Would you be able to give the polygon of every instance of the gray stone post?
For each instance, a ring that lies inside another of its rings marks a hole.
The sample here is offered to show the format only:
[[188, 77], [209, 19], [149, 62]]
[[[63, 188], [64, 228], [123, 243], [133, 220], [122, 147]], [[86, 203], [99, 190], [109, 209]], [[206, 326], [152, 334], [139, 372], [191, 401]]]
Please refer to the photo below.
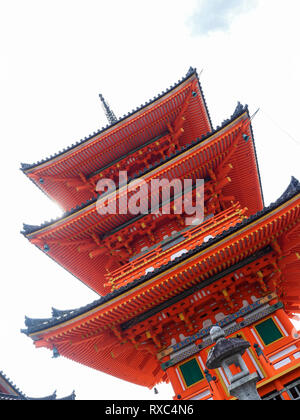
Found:
[[[261, 400], [261, 399], [257, 391], [256, 384], [259, 380], [258, 373], [250, 374], [249, 370], [242, 357], [245, 352], [251, 345], [243, 339], [235, 338], [226, 339], [224, 331], [219, 327], [213, 327], [210, 332], [212, 341], [216, 343], [215, 347], [212, 348], [209, 353], [206, 365], [208, 369], [212, 369], [223, 368], [230, 383], [228, 388], [228, 392], [239, 400]], [[230, 370], [230, 365], [234, 365], [241, 370], [238, 374], [233, 375]]]

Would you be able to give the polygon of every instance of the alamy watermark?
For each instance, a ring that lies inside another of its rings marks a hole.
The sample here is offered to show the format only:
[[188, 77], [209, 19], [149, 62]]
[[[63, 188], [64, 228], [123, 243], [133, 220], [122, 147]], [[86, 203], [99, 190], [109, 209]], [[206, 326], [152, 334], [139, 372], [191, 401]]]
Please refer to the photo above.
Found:
[[126, 171], [119, 171], [119, 177], [118, 188], [114, 181], [107, 178], [99, 180], [97, 184], [96, 190], [100, 195], [97, 201], [97, 211], [100, 215], [115, 214], [125, 215], [129, 214], [133, 216], [151, 214], [156, 215], [167, 214], [184, 215], [186, 226], [194, 224], [196, 219], [198, 225], [204, 221], [204, 179], [198, 179], [194, 180], [190, 179], [174, 179], [170, 180], [166, 178], [158, 179], [153, 179], [147, 182], [143, 177], [128, 182], [128, 175]]

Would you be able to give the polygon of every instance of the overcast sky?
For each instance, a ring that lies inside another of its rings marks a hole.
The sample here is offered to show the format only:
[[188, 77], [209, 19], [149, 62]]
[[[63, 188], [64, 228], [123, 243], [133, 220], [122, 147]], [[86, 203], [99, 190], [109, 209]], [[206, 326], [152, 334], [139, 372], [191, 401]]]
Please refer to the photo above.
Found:
[[[299, 42], [299, 0], [186, 0], [138, 0], [0, 0], [0, 124], [2, 150], [0, 160], [2, 196], [1, 219], [1, 269], [0, 313], [1, 331], [0, 366], [28, 396], [44, 396], [57, 389], [60, 397], [76, 390], [78, 398], [116, 399], [153, 399], [153, 391], [134, 386], [63, 359], [52, 360], [50, 351], [35, 349], [30, 339], [18, 333], [24, 326], [24, 316], [50, 317], [52, 306], [61, 309], [72, 309], [94, 301], [97, 296], [31, 245], [19, 234], [23, 223], [36, 224], [60, 215], [60, 210], [19, 171], [20, 162], [32, 163], [57, 152], [106, 125], [98, 95], [102, 91], [117, 116], [121, 116], [167, 88], [185, 75], [191, 65], [202, 71], [201, 81], [214, 126], [218, 125], [232, 114], [238, 100], [249, 105], [251, 113], [261, 109], [253, 121], [258, 157], [266, 203], [276, 200], [289, 184], [292, 174], [300, 179], [299, 155], [300, 147], [299, 119], [300, 75]], [[158, 398], [171, 398], [173, 393], [169, 386], [161, 386]]]

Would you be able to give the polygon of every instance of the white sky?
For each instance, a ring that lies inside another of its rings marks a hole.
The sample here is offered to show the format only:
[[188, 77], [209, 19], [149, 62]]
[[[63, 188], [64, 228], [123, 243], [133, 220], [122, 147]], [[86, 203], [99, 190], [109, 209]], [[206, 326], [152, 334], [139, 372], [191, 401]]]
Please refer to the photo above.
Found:
[[[216, 15], [227, 0], [151, 0], [109, 0], [0, 0], [0, 118], [1, 144], [0, 164], [2, 193], [1, 222], [1, 269], [0, 319], [1, 327], [0, 366], [28, 396], [45, 396], [57, 388], [59, 397], [76, 390], [79, 399], [154, 399], [153, 391], [134, 386], [63, 359], [52, 360], [50, 351], [35, 349], [30, 339], [18, 332], [24, 325], [24, 315], [35, 317], [50, 317], [52, 306], [61, 309], [77, 308], [93, 301], [97, 296], [26, 241], [19, 233], [23, 222], [36, 224], [59, 215], [59, 210], [19, 170], [20, 162], [32, 163], [57, 152], [107, 124], [97, 94], [103, 92], [117, 116], [121, 116], [167, 88], [185, 74], [190, 66], [203, 70], [201, 81], [214, 125], [218, 125], [232, 114], [238, 100], [248, 104], [252, 113], [261, 108], [253, 124], [266, 204], [277, 199], [289, 184], [292, 174], [300, 179], [299, 155], [300, 147], [299, 121], [300, 73], [299, 44], [299, 0], [261, 0], [251, 3], [252, 8], [234, 8], [236, 0], [231, 1], [233, 8], [222, 17]], [[160, 386], [159, 398], [171, 398], [174, 394], [169, 386]]]

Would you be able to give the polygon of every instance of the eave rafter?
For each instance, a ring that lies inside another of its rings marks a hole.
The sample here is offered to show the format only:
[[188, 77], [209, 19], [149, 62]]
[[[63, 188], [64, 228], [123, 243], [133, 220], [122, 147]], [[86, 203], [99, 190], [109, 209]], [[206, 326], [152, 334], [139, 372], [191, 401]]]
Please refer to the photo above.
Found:
[[[134, 133], [119, 141], [118, 142], [119, 147], [124, 147], [124, 144], [129, 143], [134, 137], [142, 136], [145, 131], [161, 122], [163, 122], [167, 119], [173, 117], [169, 117], [174, 113], [174, 111], [169, 113], [169, 116], [165, 115], [149, 123], [144, 127], [135, 131]], [[157, 104], [146, 113], [146, 115], [156, 111], [156, 109], [160, 108], [163, 104], [167, 103], [171, 100], [168, 96], [165, 100]], [[186, 95], [186, 93], [190, 91], [190, 86], [192, 82], [191, 81], [182, 89], [182, 96]], [[123, 125], [122, 129], [127, 128], [135, 121], [139, 120], [142, 117], [138, 116], [136, 118]], [[97, 158], [102, 154], [100, 152], [84, 162], [86, 163], [93, 162]], [[108, 154], [114, 152], [114, 146], [108, 147], [104, 152]], [[111, 132], [111, 137], [113, 134]]]
[[[299, 188], [297, 184], [287, 190], [279, 201], [277, 206], [273, 205], [259, 217], [257, 216], [250, 219], [251, 223], [244, 223], [244, 227], [233, 229], [233, 233], [215, 241], [203, 251], [198, 251], [193, 257], [185, 258], [180, 258], [180, 262], [173, 265], [171, 271], [167, 268], [159, 274], [155, 272], [155, 276], [146, 276], [151, 279], [143, 282], [134, 288], [120, 294], [118, 298], [110, 299], [97, 310], [97, 318], [102, 321], [100, 326], [117, 325], [121, 319], [126, 320], [140, 312], [141, 300], [137, 305], [129, 301], [129, 297], [142, 298], [145, 307], [149, 296], [151, 298], [148, 307], [153, 306], [154, 296], [162, 301], [166, 292], [170, 291], [170, 295], [182, 291], [194, 283], [196, 278], [199, 284], [208, 280], [209, 276], [221, 271], [267, 246], [277, 242], [295, 226], [295, 221], [299, 220], [300, 212], [299, 194], [295, 195]], [[47, 333], [46, 329], [47, 322], [40, 323], [40, 333], [29, 332], [38, 330], [33, 323], [28, 333], [33, 335], [35, 340], [54, 336], [52, 331], [56, 330], [60, 333], [70, 329], [69, 323], [74, 329], [77, 325], [75, 310], [74, 315], [65, 325], [61, 325], [62, 321], [52, 328], [48, 321], [49, 329]], [[275, 274], [269, 278], [263, 272], [263, 279], [272, 285], [281, 284], [279, 263], [274, 264]], [[82, 315], [84, 319], [95, 318], [94, 309], [91, 313]], [[298, 263], [290, 262], [284, 270], [292, 270]], [[277, 250], [272, 246], [279, 259], [282, 256]], [[289, 311], [295, 307], [286, 302]], [[297, 257], [300, 251], [297, 247], [295, 253]], [[201, 262], [199, 268], [196, 267]], [[293, 281], [293, 277], [289, 280]]]
[[[105, 270], [109, 272], [112, 269], [116, 269], [122, 261], [126, 263], [132, 255], [132, 246], [123, 239], [119, 240], [122, 236], [122, 234], [116, 235], [119, 241], [114, 241], [117, 245], [113, 246], [110, 239], [105, 240], [101, 240], [101, 235], [99, 235], [98, 226], [102, 223], [102, 219], [98, 218], [98, 222], [95, 221], [88, 227], [80, 229], [80, 234], [75, 234], [72, 228], [68, 229], [73, 234], [67, 236], [63, 231], [67, 225], [62, 225], [57, 229], [42, 236], [33, 238], [31, 242], [38, 246], [44, 251], [52, 255], [53, 247], [57, 246], [61, 247], [70, 248], [76, 247], [80, 254], [88, 252], [89, 257], [93, 259], [100, 256], [106, 256]], [[224, 186], [230, 182], [229, 177], [225, 180], [214, 183], [209, 181], [205, 185], [205, 199], [206, 212], [216, 212], [214, 204], [216, 199], [212, 199], [211, 192], [221, 191]], [[149, 236], [147, 232], [150, 232], [149, 227], [149, 222], [151, 225], [162, 221], [160, 220], [152, 220], [152, 215], [145, 215], [142, 219], [141, 226], [148, 226], [145, 230], [145, 235], [150, 241], [149, 245], [153, 244], [157, 242], [153, 234]], [[182, 215], [179, 217], [174, 215], [173, 219], [176, 224], [183, 222]], [[170, 221], [170, 216], [165, 216]], [[179, 225], [177, 229], [181, 229]]]
[[[149, 294], [148, 305], [154, 306], [168, 299], [173, 295], [188, 289], [193, 286], [193, 282], [197, 281], [198, 284], [206, 280], [217, 272], [221, 272], [223, 268], [223, 262], [220, 254], [213, 253], [205, 258], [200, 258], [199, 262], [190, 262], [183, 272], [188, 274], [188, 282], [183, 274], [182, 270], [173, 271], [171, 277], [168, 273], [168, 279], [164, 275], [164, 279], [155, 281], [152, 286]], [[121, 299], [116, 307], [112, 307], [111, 309], [107, 309], [105, 314], [99, 314], [99, 328], [109, 325], [119, 324], [145, 311], [146, 307], [140, 304], [139, 297], [145, 298], [144, 290], [149, 290], [149, 286], [145, 286], [138, 290], [136, 295], [130, 298]], [[249, 236], [244, 239], [245, 243], [241, 248], [241, 241], [239, 247], [231, 246], [228, 250], [232, 256], [229, 260], [231, 265], [235, 264], [243, 258], [245, 258], [267, 245], [267, 240], [254, 246], [250, 243]], [[119, 308], [124, 314], [123, 318], [120, 318], [120, 313], [114, 310]], [[170, 281], [172, 281], [172, 287], [167, 286]], [[174, 288], [174, 283], [178, 286]], [[161, 287], [165, 287], [164, 291]], [[51, 337], [52, 333], [48, 336]]]
[[[170, 160], [165, 165], [160, 161], [160, 166], [172, 166], [172, 162], [178, 164], [178, 155], [184, 157], [186, 153], [187, 155], [200, 148], [196, 145], [200, 142], [201, 146], [204, 145], [203, 150], [204, 154], [197, 156], [198, 161], [197, 172], [195, 175], [198, 179], [206, 177], [209, 169], [216, 170], [229, 153], [230, 148], [230, 144], [233, 140], [235, 136], [232, 131], [236, 123], [242, 121], [246, 124], [250, 124], [247, 111], [240, 106], [238, 113], [234, 115], [232, 121], [226, 121], [227, 125], [225, 127], [211, 133], [202, 142], [198, 138], [196, 142], [193, 140], [194, 147], [191, 145], [184, 146], [183, 149], [179, 149], [174, 153], [177, 157], [169, 157]], [[85, 196], [85, 200], [96, 200], [98, 196], [95, 191], [96, 180], [91, 181], [88, 176], [79, 171], [74, 179], [69, 179], [69, 186], [76, 183], [75, 179], [80, 180], [81, 184], [80, 188], [91, 188], [90, 190], [89, 197]], [[221, 202], [221, 209], [225, 207], [228, 202], [232, 201], [233, 196], [228, 196], [224, 195], [219, 195], [218, 198]], [[137, 178], [141, 175], [141, 171], [136, 171], [133, 175], [133, 179]], [[251, 133], [248, 126], [248, 132], [249, 136], [245, 134], [247, 141], [249, 140]], [[186, 171], [186, 177], [192, 175]], [[241, 114], [241, 107], [245, 111]], [[148, 170], [154, 166], [151, 164]], [[145, 174], [142, 176], [147, 176], [147, 169]], [[188, 152], [183, 150], [187, 148]], [[167, 150], [171, 150], [169, 146]], [[65, 179], [61, 179], [62, 183]], [[198, 165], [200, 161], [202, 164]], [[246, 129], [242, 130], [246, 132]]]
[[[173, 328], [172, 337], [177, 336], [181, 333], [190, 333], [195, 332], [198, 328], [195, 321], [200, 318], [205, 314], [209, 317], [213, 308], [221, 307], [226, 309], [225, 317], [226, 316], [237, 311], [237, 294], [241, 293], [241, 289], [251, 287], [258, 292], [256, 286], [259, 284], [256, 277], [257, 263], [259, 263], [259, 269], [264, 272], [265, 277], [270, 277], [273, 272], [272, 267], [272, 262], [275, 255], [270, 253], [259, 260], [240, 269], [235, 272], [235, 280], [233, 284], [232, 274], [226, 276], [209, 286], [202, 289], [197, 288], [195, 292], [180, 300], [180, 306], [177, 302], [167, 307], [163, 307], [156, 315], [151, 316], [151, 310], [147, 319], [144, 319], [123, 331], [127, 338], [131, 336], [140, 337], [140, 340], [147, 338], [147, 331], [153, 325], [159, 325], [159, 329], [156, 332], [157, 336], [161, 333], [165, 336], [169, 335], [167, 331]], [[264, 296], [271, 293], [271, 288], [266, 291], [261, 289], [260, 296]], [[224, 295], [225, 289], [227, 293]]]
[[[129, 370], [140, 373], [143, 366], [147, 365], [148, 379], [140, 377], [140, 382], [147, 384], [162, 380], [163, 376], [159, 362], [156, 356], [158, 351], [163, 353], [170, 345], [172, 336], [180, 340], [179, 334], [189, 335], [206, 331], [201, 316], [214, 320], [214, 314], [218, 314], [219, 305], [225, 316], [234, 313], [248, 301], [251, 294], [260, 299], [266, 297], [274, 303], [284, 298], [285, 309], [290, 311], [299, 309], [292, 293], [280, 296], [282, 285], [282, 270], [285, 274], [297, 265], [299, 260], [291, 257], [291, 252], [285, 253], [280, 240], [291, 230], [300, 213], [299, 197], [297, 202], [285, 204], [292, 210], [286, 212], [284, 218], [284, 208], [277, 209], [277, 214], [269, 214], [266, 220], [262, 219], [230, 236], [225, 241], [218, 241], [218, 246], [210, 246], [205, 252], [176, 265], [170, 270], [166, 270], [163, 275], [154, 277], [151, 281], [146, 282], [110, 301], [97, 309], [49, 329], [32, 334], [37, 347], [46, 347], [61, 355], [83, 363], [100, 370], [123, 378], [118, 366], [125, 363]], [[245, 287], [253, 292], [242, 294]], [[294, 229], [290, 237], [298, 230]], [[133, 382], [135, 376], [129, 376]], [[284, 267], [279, 267], [284, 261]], [[275, 244], [280, 243], [279, 249]]]
[[[102, 179], [110, 179], [114, 181], [117, 187], [119, 187], [119, 171], [126, 171], [129, 178], [136, 178], [138, 174], [142, 172], [151, 165], [154, 166], [164, 161], [169, 157], [172, 143], [172, 137], [167, 133], [165, 134], [153, 139], [144, 146], [139, 148], [123, 158], [118, 160], [110, 165], [106, 168], [103, 168], [91, 174], [87, 178], [90, 184], [86, 184], [86, 189], [91, 189], [94, 193], [97, 188], [97, 182]], [[84, 186], [80, 189], [76, 191], [84, 190]]]
[[119, 269], [113, 271], [108, 277], [113, 285], [123, 286], [127, 281], [128, 277], [133, 278], [139, 277], [144, 271], [146, 267], [153, 266], [154, 268], [158, 268], [170, 260], [170, 256], [177, 250], [184, 249], [193, 249], [198, 244], [203, 243], [208, 235], [211, 237], [217, 236], [223, 230], [225, 225], [228, 228], [235, 225], [241, 221], [246, 211], [242, 209], [237, 205], [232, 208], [203, 223], [202, 225], [193, 228], [182, 233], [183, 241], [164, 251], [161, 246], [149, 252]]
[[[129, 341], [135, 344], [140, 348], [145, 347], [141, 344], [152, 345], [157, 349], [162, 349], [163, 345], [159, 337], [164, 330], [164, 326], [175, 320], [169, 319], [161, 319], [161, 312], [124, 331], [120, 327], [120, 322], [131, 318], [128, 316], [115, 322], [111, 320], [115, 318], [111, 310], [109, 318], [105, 317], [105, 321], [106, 325], [103, 325], [103, 317], [101, 316], [85, 322], [75, 329], [67, 330], [65, 332], [52, 335], [47, 341], [49, 346], [55, 346], [57, 349], [66, 344], [71, 345], [72, 348], [87, 342], [99, 343], [105, 332], [110, 331], [110, 340], [105, 334], [105, 346], [97, 344], [99, 351], [114, 346], [115, 349]], [[214, 301], [224, 304], [224, 301], [228, 303], [228, 313], [235, 308], [229, 302], [241, 283], [255, 284], [259, 284], [256, 274], [258, 269], [266, 279], [270, 277], [274, 270], [272, 263], [276, 255], [271, 252], [259, 260], [242, 268], [236, 272], [235, 283], [232, 285], [232, 273], [226, 276], [221, 278], [221, 283], [216, 282], [199, 290], [203, 290], [202, 299], [196, 302], [193, 294], [187, 298], [183, 299], [180, 306], [175, 311], [173, 306], [165, 310], [177, 318], [177, 328], [180, 323], [186, 327], [180, 327], [182, 331], [193, 331], [192, 325], [192, 320], [195, 314], [195, 306], [202, 307], [210, 302], [214, 295]], [[183, 292], [198, 284], [197, 279], [193, 281], [190, 281], [188, 285], [184, 284], [179, 290], [174, 290], [166, 296], [169, 298], [176, 296], [179, 292]], [[166, 300], [160, 297], [147, 306], [148, 309], [161, 304]], [[137, 305], [141, 305], [139, 296], [132, 298], [131, 302], [136, 302], [135, 311], [131, 314], [138, 315]], [[262, 288], [261, 294], [270, 293], [270, 289], [265, 290]], [[152, 325], [160, 325], [160, 328], [153, 330]], [[194, 304], [191, 305], [191, 296], [194, 300]], [[227, 297], [223, 294], [225, 289], [227, 292]], [[215, 294], [217, 288], [220, 292]]]
[[96, 174], [91, 174], [88, 178], [95, 188], [96, 184], [99, 179], [108, 178], [113, 179], [116, 183], [118, 180], [118, 175], [119, 171], [127, 171], [128, 176], [132, 176], [150, 165], [155, 165], [159, 160], [163, 161], [168, 157], [170, 157], [175, 151], [180, 149], [179, 141], [184, 131], [183, 127], [186, 120], [185, 115], [189, 106], [190, 100], [195, 92], [193, 89], [195, 89], [198, 82], [194, 81], [188, 89], [188, 93], [179, 114], [173, 123], [167, 123], [168, 130], [169, 132], [151, 141], [144, 147], [132, 152], [129, 157], [127, 156], [106, 169], [99, 170]]
[[177, 149], [179, 149], [179, 140], [184, 132], [184, 126], [186, 119], [186, 114], [192, 98], [193, 97], [197, 96], [197, 92], [195, 90], [197, 86], [197, 82], [195, 79], [190, 86], [186, 97], [180, 112], [173, 123], [167, 123], [167, 125], [172, 141], [170, 145], [170, 150], [169, 154], [173, 153]]
[[[219, 152], [218, 156], [223, 153], [228, 154], [228, 150], [224, 153], [224, 148], [228, 149], [229, 145], [233, 140], [235, 138], [231, 136], [238, 132], [236, 128], [232, 127], [227, 127], [225, 134], [225, 137], [222, 137], [222, 133], [218, 133], [218, 138], [215, 134], [209, 140], [209, 144], [204, 146], [192, 148], [188, 154], [184, 153], [182, 156], [174, 158], [166, 164], [161, 166], [158, 170], [153, 171], [143, 179], [149, 183], [150, 179], [166, 178], [171, 180], [174, 176], [173, 171], [179, 171], [179, 165], [185, 165], [185, 162], [195, 160], [195, 169], [190, 169], [182, 167], [184, 170], [184, 176], [189, 176], [192, 174], [195, 179], [205, 179], [208, 175], [208, 170], [212, 171], [220, 165], [219, 158], [214, 157], [216, 150], [215, 148], [219, 138], [221, 142], [218, 147]], [[105, 197], [105, 204], [112, 203], [117, 197], [120, 198], [125, 193], [124, 188], [117, 191], [117, 195], [109, 196]], [[232, 170], [233, 166], [230, 164], [224, 168], [225, 171]], [[248, 119], [245, 113], [240, 117], [244, 122], [244, 118]], [[91, 206], [87, 206], [85, 210], [86, 212], [90, 210]], [[74, 213], [67, 217], [70, 221], [70, 218], [74, 217]], [[228, 182], [232, 178], [226, 177]], [[101, 222], [99, 219], [98, 223], [100, 226]], [[92, 206], [96, 206], [93, 201]], [[199, 166], [199, 160], [201, 163]], [[216, 191], [217, 194], [220, 191]]]
[[[78, 176], [81, 172], [88, 180], [90, 174], [107, 165], [111, 162], [138, 148], [168, 129], [165, 123], [171, 123], [172, 127], [178, 128], [174, 122], [185, 106], [186, 97], [193, 88], [195, 95], [192, 106], [193, 112], [197, 111], [201, 118], [194, 123], [197, 127], [197, 135], [189, 128], [187, 136], [193, 138], [209, 132], [212, 128], [204, 97], [196, 71], [194, 70], [186, 75], [182, 80], [161, 95], [156, 100], [152, 100], [138, 110], [129, 114], [105, 129], [100, 131], [65, 150], [50, 158], [33, 165], [22, 164], [22, 171], [33, 179], [36, 184], [50, 196], [59, 195], [60, 204], [66, 209], [74, 207], [79, 203], [88, 200], [87, 196], [92, 193], [93, 183], [89, 184], [84, 181], [74, 186], [73, 181], [79, 180]], [[59, 180], [55, 181], [55, 177], [70, 180], [69, 185], [78, 189], [71, 197], [67, 189], [60, 188], [56, 189], [55, 185]], [[173, 140], [171, 139], [169, 146], [165, 145], [158, 150], [158, 154], [162, 157], [168, 155], [173, 146]], [[46, 183], [38, 181], [47, 178], [50, 181]], [[68, 193], [70, 205], [66, 203], [67, 198]], [[54, 177], [51, 183], [50, 177]]]
[[[146, 215], [136, 217], [131, 223], [127, 223], [124, 227], [120, 226], [116, 231], [105, 235], [102, 239], [103, 244], [113, 252], [118, 251], [123, 247], [125, 252], [124, 259], [127, 262], [129, 258], [135, 255], [136, 251], [134, 250], [136, 241], [142, 239], [146, 240], [148, 248], [160, 242], [156, 238], [157, 229], [161, 226], [170, 223], [174, 224], [178, 230], [182, 229], [182, 223], [187, 215], [184, 213], [179, 216], [176, 212], [176, 197], [171, 201], [160, 207], [157, 217], [150, 213]], [[205, 188], [204, 202], [207, 202], [211, 196], [209, 192], [211, 188]], [[200, 195], [200, 191], [194, 189], [191, 193], [191, 199], [195, 201], [196, 194]], [[170, 207], [170, 212], [165, 209], [165, 207]], [[148, 200], [151, 201], [151, 196], [148, 194]], [[121, 255], [115, 254], [117, 256]]]

